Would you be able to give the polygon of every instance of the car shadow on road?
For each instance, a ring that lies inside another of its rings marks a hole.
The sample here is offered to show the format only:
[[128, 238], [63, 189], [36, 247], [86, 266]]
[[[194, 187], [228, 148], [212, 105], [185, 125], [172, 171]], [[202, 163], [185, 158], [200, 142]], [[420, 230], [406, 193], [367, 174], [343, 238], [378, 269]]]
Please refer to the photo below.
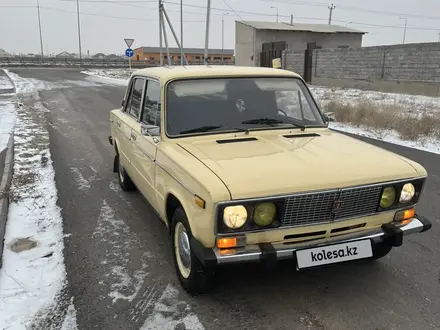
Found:
[[269, 268], [261, 264], [243, 264], [226, 266], [219, 268], [216, 278], [216, 288], [213, 296], [215, 300], [215, 295], [235, 295], [248, 294], [252, 292], [266, 293], [276, 292], [281, 297], [284, 295], [288, 296], [292, 294], [299, 295], [303, 294], [307, 295], [316, 294], [320, 295], [325, 294], [348, 292], [352, 295], [354, 290], [360, 289], [362, 292], [368, 283], [375, 282], [377, 290], [386, 289], [381, 287], [381, 285], [386, 286], [388, 281], [394, 276], [388, 267], [385, 266], [386, 260], [381, 261], [365, 260], [299, 271], [297, 271], [295, 261], [291, 260], [281, 261], [274, 267]]

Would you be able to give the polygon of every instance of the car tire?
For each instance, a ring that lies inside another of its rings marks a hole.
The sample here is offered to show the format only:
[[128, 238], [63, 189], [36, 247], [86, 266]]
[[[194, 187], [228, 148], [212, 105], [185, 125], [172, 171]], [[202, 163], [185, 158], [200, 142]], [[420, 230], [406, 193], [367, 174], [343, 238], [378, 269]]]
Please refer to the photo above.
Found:
[[215, 273], [214, 269], [204, 267], [200, 261], [191, 249], [190, 243], [192, 236], [189, 224], [184, 210], [179, 206], [175, 211], [172, 219], [171, 238], [173, 257], [175, 267], [177, 275], [182, 286], [190, 295], [200, 295], [213, 289], [213, 281]]
[[135, 189], [135, 187], [133, 183], [125, 169], [121, 164], [119, 154], [115, 157], [117, 158], [118, 168], [118, 178], [119, 184], [122, 190], [125, 191], [131, 191]]
[[384, 243], [379, 243], [375, 245], [374, 244], [373, 253], [373, 260], [376, 260], [384, 257], [392, 250], [392, 246], [389, 245]]

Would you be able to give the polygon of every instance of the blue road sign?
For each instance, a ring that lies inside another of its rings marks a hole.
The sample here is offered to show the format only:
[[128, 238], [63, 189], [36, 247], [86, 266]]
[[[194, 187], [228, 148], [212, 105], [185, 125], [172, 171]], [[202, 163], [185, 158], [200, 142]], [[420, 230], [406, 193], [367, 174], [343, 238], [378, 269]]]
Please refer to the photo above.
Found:
[[125, 55], [128, 57], [133, 57], [134, 53], [132, 49], [131, 48], [127, 48], [125, 52]]

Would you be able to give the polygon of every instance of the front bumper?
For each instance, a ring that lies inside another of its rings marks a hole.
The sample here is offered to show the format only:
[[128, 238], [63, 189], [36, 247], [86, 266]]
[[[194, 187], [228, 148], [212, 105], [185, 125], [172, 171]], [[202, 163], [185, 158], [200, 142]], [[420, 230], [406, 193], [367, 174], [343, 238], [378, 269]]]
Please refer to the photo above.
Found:
[[262, 261], [271, 263], [277, 260], [296, 258], [296, 251], [305, 248], [313, 248], [334, 243], [341, 243], [364, 239], [370, 239], [374, 245], [381, 243], [396, 247], [402, 245], [404, 236], [429, 230], [432, 225], [430, 221], [422, 216], [416, 216], [411, 222], [406, 225], [398, 227], [393, 224], [385, 224], [375, 230], [359, 232], [349, 235], [332, 237], [324, 240], [315, 241], [297, 242], [291, 244], [279, 243], [274, 244], [268, 243], [264, 243], [256, 245], [249, 245], [245, 247], [233, 249], [235, 251], [228, 254], [223, 253], [217, 248], [205, 248], [195, 239], [191, 239], [191, 248], [203, 264], [208, 267], [213, 266], [233, 263]]

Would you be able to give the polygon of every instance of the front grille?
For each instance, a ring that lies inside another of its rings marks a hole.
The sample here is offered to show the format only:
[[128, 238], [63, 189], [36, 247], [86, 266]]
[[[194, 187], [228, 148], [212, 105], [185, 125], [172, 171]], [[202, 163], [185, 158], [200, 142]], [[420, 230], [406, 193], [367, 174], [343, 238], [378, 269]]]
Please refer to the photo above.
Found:
[[[382, 190], [382, 186], [372, 186], [370, 187], [347, 188], [309, 194], [297, 195], [286, 198], [285, 209], [283, 217], [281, 222], [281, 226], [298, 226], [331, 222], [356, 217], [369, 215], [375, 213], [377, 209]], [[335, 209], [335, 202], [340, 205], [340, 209]]]

